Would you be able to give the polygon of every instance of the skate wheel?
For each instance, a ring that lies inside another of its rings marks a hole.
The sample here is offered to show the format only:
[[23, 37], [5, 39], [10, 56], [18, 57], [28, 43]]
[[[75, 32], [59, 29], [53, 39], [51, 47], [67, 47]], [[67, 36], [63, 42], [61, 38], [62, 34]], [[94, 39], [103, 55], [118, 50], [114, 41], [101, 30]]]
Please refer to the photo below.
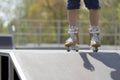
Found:
[[98, 47], [94, 47], [93, 50], [93, 52], [98, 52]]
[[76, 50], [77, 53], [79, 50]]
[[70, 47], [67, 47], [67, 52], [70, 52]]
[[68, 52], [70, 52], [69, 48], [67, 51]]

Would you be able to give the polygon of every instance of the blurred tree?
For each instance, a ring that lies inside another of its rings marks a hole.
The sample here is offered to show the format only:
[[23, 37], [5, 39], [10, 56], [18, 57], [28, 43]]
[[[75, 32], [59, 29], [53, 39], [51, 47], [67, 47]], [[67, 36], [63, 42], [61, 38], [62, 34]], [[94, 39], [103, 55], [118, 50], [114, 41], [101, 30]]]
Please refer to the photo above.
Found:
[[63, 0], [57, 1], [59, 0], [55, 1], [57, 0], [24, 0], [25, 8], [25, 14], [24, 18], [37, 19], [49, 19], [47, 18], [52, 19], [63, 19], [64, 18], [65, 20], [66, 16], [65, 1]]
[[33, 18], [37, 18], [35, 19], [39, 18], [40, 13], [39, 15], [40, 12], [40, 8], [39, 4], [32, 4], [34, 5], [30, 6], [29, 10], [28, 17]]
[[[66, 13], [67, 15], [66, 10], [66, 5], [65, 0], [24, 0], [25, 8], [25, 15], [24, 13], [23, 19], [33, 19], [44, 20], [48, 20], [49, 18], [50, 22], [52, 20], [66, 20], [66, 16], [67, 18]], [[44, 27], [47, 26], [45, 27], [49, 26], [49, 28], [54, 27], [52, 31], [51, 29], [51, 32], [50, 31], [49, 29], [45, 30], [43, 28], [43, 32], [47, 32], [46, 31], [52, 33], [56, 33], [57, 33], [58, 29], [56, 26], [59, 24], [53, 23], [55, 24], [51, 23], [42, 23], [41, 25], [45, 25], [44, 26]], [[32, 25], [36, 26], [40, 26], [40, 25], [40, 24], [35, 22], [31, 22], [29, 25], [29, 27], [31, 26], [32, 28]], [[63, 33], [64, 31], [64, 29], [61, 29], [60, 32]], [[62, 41], [62, 37], [60, 38], [61, 40], [59, 41]], [[63, 26], [63, 24], [60, 25]], [[36, 31], [39, 32], [39, 30]], [[56, 35], [58, 34], [54, 34]]]

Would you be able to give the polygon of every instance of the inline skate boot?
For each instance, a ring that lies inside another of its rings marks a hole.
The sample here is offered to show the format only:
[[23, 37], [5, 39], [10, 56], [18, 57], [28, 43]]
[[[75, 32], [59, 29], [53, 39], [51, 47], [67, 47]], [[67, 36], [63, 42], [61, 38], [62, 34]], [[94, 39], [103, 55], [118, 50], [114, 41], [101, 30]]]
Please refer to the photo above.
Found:
[[99, 35], [100, 31], [100, 28], [98, 27], [92, 27], [89, 29], [90, 33], [90, 47], [92, 47], [93, 51], [94, 52], [98, 52], [98, 47], [102, 46], [101, 45], [101, 40]]
[[77, 53], [79, 50], [79, 46], [78, 48], [79, 42], [79, 38], [78, 31], [78, 27], [74, 26], [69, 26], [69, 32], [68, 30], [69, 36], [70, 37], [66, 40], [65, 47], [66, 47], [68, 52], [71, 50], [75, 50]]

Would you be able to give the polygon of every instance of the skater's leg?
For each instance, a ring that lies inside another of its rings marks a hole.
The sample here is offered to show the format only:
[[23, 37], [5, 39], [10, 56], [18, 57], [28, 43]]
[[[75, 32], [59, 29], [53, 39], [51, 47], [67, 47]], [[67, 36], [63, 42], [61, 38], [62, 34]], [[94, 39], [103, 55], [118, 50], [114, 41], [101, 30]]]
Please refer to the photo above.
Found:
[[[90, 29], [91, 41], [90, 45], [94, 47], [95, 46], [100, 46], [100, 42], [99, 35], [100, 31], [99, 24], [99, 8], [100, 10], [99, 0], [84, 0], [85, 5], [88, 9], [89, 10], [90, 24]], [[94, 41], [94, 46], [93, 44]]]
[[65, 44], [65, 46], [70, 47], [68, 46], [79, 44], [79, 40], [78, 31], [78, 9], [74, 9], [72, 10], [68, 10], [68, 16], [69, 28], [68, 32], [70, 37], [68, 38]]
[[[79, 43], [79, 37], [78, 32], [78, 28], [79, 24], [78, 26], [78, 20], [79, 10], [78, 9], [74, 9], [72, 10], [68, 10], [68, 19], [69, 25], [69, 29], [68, 33], [70, 34], [74, 33], [76, 38], [77, 43]], [[70, 31], [73, 30], [75, 31]]]
[[90, 32], [91, 40], [90, 45], [94, 47], [98, 47], [102, 44], [101, 43], [99, 36], [100, 32], [99, 21], [99, 12], [98, 11], [100, 10], [96, 9], [91, 9], [89, 10], [90, 16], [90, 26], [91, 24], [90, 28]]
[[67, 7], [68, 11], [67, 9], [68, 19], [69, 26], [68, 29], [69, 37], [66, 41], [65, 45], [66, 47], [75, 46], [77, 44], [79, 44], [79, 40], [78, 31], [78, 15], [80, 4], [80, 0], [67, 0], [68, 4], [67, 2]]

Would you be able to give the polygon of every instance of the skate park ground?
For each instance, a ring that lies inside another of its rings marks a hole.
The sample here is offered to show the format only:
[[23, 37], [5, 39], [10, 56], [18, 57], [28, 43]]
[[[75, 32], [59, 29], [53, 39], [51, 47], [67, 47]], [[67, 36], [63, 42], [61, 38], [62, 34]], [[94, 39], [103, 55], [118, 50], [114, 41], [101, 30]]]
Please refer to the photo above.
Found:
[[0, 50], [0, 53], [9, 55], [11, 60], [14, 65], [15, 69], [16, 69], [18, 74], [20, 78], [20, 80], [120, 80], [120, 50], [99, 50], [99, 52], [97, 53], [93, 53], [92, 50], [79, 50], [79, 52], [75, 52], [75, 51], [68, 52], [65, 50], [32, 50], [28, 49], [30, 50], [25, 49], [27, 50]]

